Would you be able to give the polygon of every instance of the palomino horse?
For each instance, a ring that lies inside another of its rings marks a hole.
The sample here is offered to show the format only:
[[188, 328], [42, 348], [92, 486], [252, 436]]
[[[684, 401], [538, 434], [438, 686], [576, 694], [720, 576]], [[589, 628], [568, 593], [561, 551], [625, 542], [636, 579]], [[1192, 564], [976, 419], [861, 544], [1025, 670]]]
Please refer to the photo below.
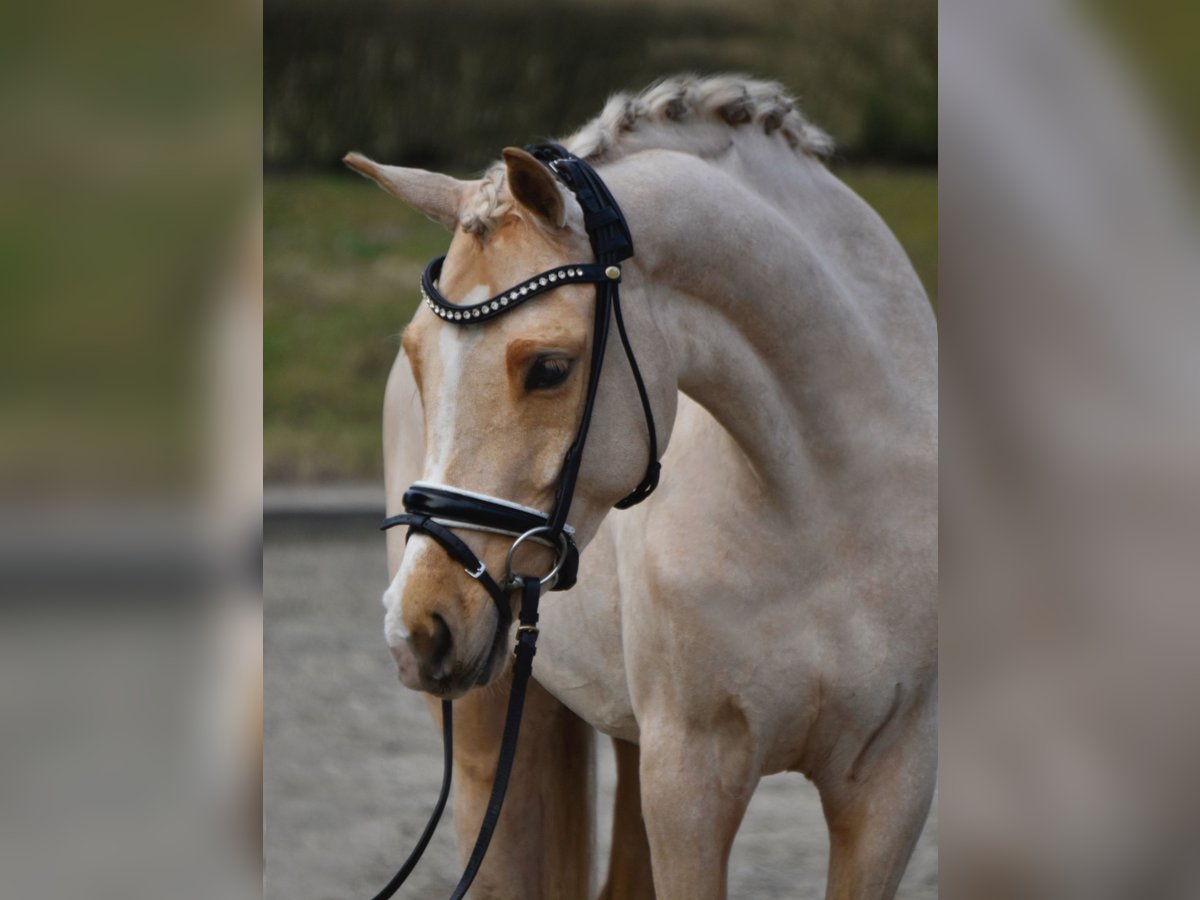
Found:
[[[596, 120], [562, 143], [595, 166], [626, 213], [637, 252], [623, 267], [623, 310], [665, 449], [661, 488], [640, 507], [610, 512], [644, 475], [648, 430], [621, 345], [610, 341], [570, 520], [583, 553], [576, 588], [544, 599], [541, 641], [508, 800], [474, 897], [577, 898], [590, 892], [592, 728], [613, 737], [619, 767], [612, 854], [602, 897], [724, 898], [728, 855], [747, 802], [763, 774], [802, 772], [819, 788], [831, 840], [827, 898], [892, 897], [930, 806], [936, 767], [936, 336], [930, 305], [903, 251], [879, 217], [824, 167], [828, 138], [803, 120], [776, 85], [730, 77], [666, 80], [636, 97], [616, 96]], [[495, 320], [463, 329], [421, 307], [407, 328], [387, 388], [384, 419], [387, 495], [393, 512], [415, 478], [548, 509], [584, 396], [594, 297], [590, 284], [555, 289]], [[498, 613], [484, 591], [431, 539], [391, 532], [385, 631], [405, 685], [457, 700], [455, 822], [464, 851], [469, 848], [487, 802], [503, 718], [509, 642], [497, 638]], [[512, 148], [481, 180], [469, 182], [349, 156], [347, 164], [454, 232], [438, 288], [456, 303], [476, 303], [546, 268], [591, 258], [576, 199], [531, 155]], [[465, 531], [462, 536], [488, 568], [502, 572], [510, 538]], [[549, 564], [548, 552], [525, 544], [529, 567]]]

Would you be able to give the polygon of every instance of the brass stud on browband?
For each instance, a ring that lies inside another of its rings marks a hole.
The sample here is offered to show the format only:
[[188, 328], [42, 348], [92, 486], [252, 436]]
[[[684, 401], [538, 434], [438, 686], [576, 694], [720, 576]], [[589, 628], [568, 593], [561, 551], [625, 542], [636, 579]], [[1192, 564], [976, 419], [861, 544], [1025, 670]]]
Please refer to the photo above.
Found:
[[615, 265], [613, 265], [606, 268], [605, 274], [609, 279], [614, 280], [620, 279], [621, 271], [619, 267]]

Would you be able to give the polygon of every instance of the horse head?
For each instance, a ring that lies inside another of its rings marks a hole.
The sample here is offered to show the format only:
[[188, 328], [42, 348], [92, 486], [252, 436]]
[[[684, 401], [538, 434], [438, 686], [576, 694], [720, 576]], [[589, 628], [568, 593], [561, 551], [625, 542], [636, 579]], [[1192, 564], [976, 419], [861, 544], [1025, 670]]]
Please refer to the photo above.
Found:
[[[553, 286], [533, 300], [487, 321], [462, 324], [427, 301], [404, 330], [401, 352], [410, 367], [424, 421], [424, 449], [421, 482], [508, 501], [545, 512], [554, 508], [567, 452], [579, 430], [589, 381], [597, 292], [594, 284], [583, 282]], [[469, 307], [526, 284], [532, 276], [593, 259], [581, 207], [544, 164], [525, 151], [510, 147], [503, 152], [503, 162], [478, 181], [466, 182], [422, 170], [380, 165], [353, 153], [346, 164], [454, 233], [437, 279], [437, 292], [456, 306]], [[505, 649], [520, 592], [504, 587], [508, 609], [498, 608], [478, 579], [425, 533], [411, 532], [398, 571], [384, 595], [386, 635], [404, 684], [443, 697], [456, 697], [497, 677], [511, 656]], [[570, 501], [569, 525], [582, 547], [610, 508], [636, 485], [646, 465], [647, 441], [642, 406], [617, 342], [611, 341], [604, 355], [617, 357], [601, 370], [586, 455]], [[466, 529], [454, 532], [499, 581], [513, 542], [513, 536]], [[510, 566], [515, 573], [546, 573], [554, 566], [556, 549], [529, 539], [517, 547]], [[675, 385], [647, 370], [646, 387], [656, 403], [673, 404]]]

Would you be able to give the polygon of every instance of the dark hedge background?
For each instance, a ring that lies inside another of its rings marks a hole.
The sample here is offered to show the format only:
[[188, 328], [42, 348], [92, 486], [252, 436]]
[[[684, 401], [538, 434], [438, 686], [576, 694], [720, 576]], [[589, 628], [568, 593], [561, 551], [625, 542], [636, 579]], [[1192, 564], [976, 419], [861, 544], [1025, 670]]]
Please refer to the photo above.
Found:
[[597, 112], [610, 92], [641, 88], [660, 76], [681, 72], [737, 71], [780, 80], [798, 96], [807, 115], [835, 136], [843, 159], [928, 164], [936, 162], [936, 4], [873, 0], [797, 3], [748, 0], [741, 2], [611, 4], [579, 0], [563, 3], [489, 2], [485, 0], [277, 2], [265, 6], [264, 157], [268, 170], [324, 168], [335, 164], [348, 149], [359, 149], [382, 160], [469, 171], [482, 167], [507, 143], [568, 133]]

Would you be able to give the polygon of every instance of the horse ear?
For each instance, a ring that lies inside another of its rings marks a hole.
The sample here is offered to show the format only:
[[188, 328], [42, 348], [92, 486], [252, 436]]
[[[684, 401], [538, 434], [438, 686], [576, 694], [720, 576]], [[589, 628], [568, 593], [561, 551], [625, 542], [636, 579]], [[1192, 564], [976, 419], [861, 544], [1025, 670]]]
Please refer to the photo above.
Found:
[[432, 220], [453, 231], [458, 222], [459, 210], [468, 185], [449, 176], [419, 169], [390, 166], [377, 163], [355, 152], [351, 152], [344, 157], [343, 161], [349, 168], [374, 181], [386, 191], [419, 211]]
[[556, 229], [565, 224], [565, 207], [562, 194], [554, 176], [547, 168], [529, 153], [516, 147], [507, 147], [501, 153], [506, 167], [509, 190], [516, 202]]

